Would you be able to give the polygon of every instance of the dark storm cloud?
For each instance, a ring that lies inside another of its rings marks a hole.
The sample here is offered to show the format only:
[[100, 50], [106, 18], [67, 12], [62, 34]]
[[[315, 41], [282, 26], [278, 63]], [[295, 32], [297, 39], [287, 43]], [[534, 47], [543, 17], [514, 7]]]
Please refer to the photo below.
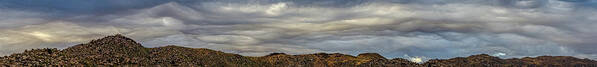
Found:
[[11, 9], [26, 10], [35, 11], [52, 12], [56, 12], [62, 14], [77, 13], [96, 14], [113, 13], [119, 11], [131, 9], [137, 9], [150, 7], [161, 4], [166, 3], [171, 1], [163, 0], [93, 0], [89, 1], [73, 0], [2, 0], [0, 4], [2, 4], [3, 7]]
[[597, 12], [595, 8], [596, 0], [327, 0], [323, 1], [315, 0], [248, 0], [244, 1], [228, 0], [208, 0], [204, 1], [184, 0], [169, 1], [161, 0], [126, 1], [116, 0], [78, 1], [52, 1], [48, 0], [34, 1], [23, 1], [1, 0], [0, 5], [0, 43], [1, 54], [5, 55], [10, 53], [19, 52], [25, 49], [49, 47], [62, 48], [78, 43], [82, 43], [100, 37], [117, 33], [121, 33], [138, 40], [145, 46], [154, 47], [173, 45], [221, 50], [225, 52], [238, 53], [243, 55], [256, 56], [264, 55], [273, 52], [284, 52], [294, 54], [300, 54], [320, 52], [336, 52], [352, 54], [367, 52], [376, 52], [390, 58], [401, 57], [407, 58], [414, 57], [423, 57], [423, 59], [438, 58], [447, 58], [459, 56], [467, 56], [473, 54], [486, 53], [506, 58], [515, 57], [547, 55], [562, 55], [586, 58], [597, 58], [596, 50], [590, 48], [597, 47], [597, 42], [591, 41], [597, 39], [597, 31], [593, 31], [597, 26]]

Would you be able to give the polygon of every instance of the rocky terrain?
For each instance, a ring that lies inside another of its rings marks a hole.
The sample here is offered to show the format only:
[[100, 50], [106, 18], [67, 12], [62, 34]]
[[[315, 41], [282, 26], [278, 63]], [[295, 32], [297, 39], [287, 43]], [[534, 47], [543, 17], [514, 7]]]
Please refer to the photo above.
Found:
[[433, 59], [423, 63], [419, 63], [411, 62], [405, 59], [400, 58], [388, 59], [376, 53], [364, 53], [357, 56], [335, 53], [331, 54], [327, 53], [322, 53], [299, 55], [290, 55], [282, 53], [273, 53], [269, 55], [260, 57], [250, 57], [202, 48], [190, 48], [175, 46], [168, 46], [153, 48], [145, 48], [140, 44], [129, 38], [119, 35], [115, 35], [91, 41], [90, 43], [76, 45], [62, 50], [54, 48], [34, 49], [19, 53], [13, 54], [8, 56], [0, 57], [0, 67], [9, 66], [186, 66], [209, 67], [597, 67], [597, 61], [586, 59], [582, 59], [566, 56], [544, 56], [506, 59], [502, 59], [484, 54], [474, 55], [466, 57], [459, 57], [448, 59]]

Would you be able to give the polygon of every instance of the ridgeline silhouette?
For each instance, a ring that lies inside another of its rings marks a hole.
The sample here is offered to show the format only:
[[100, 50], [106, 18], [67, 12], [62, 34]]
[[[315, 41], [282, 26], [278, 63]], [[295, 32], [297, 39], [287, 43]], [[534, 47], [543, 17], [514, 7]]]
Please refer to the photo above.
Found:
[[565, 67], [597, 67], [597, 62], [589, 59], [580, 59], [568, 56], [542, 56], [531, 58], [532, 57], [506, 59], [502, 59], [484, 54], [474, 55], [467, 57], [459, 57], [448, 59], [433, 59], [420, 64], [406, 60], [401, 58], [387, 59], [376, 53], [365, 53], [354, 56], [336, 53], [330, 54], [326, 53], [322, 53], [299, 55], [289, 55], [282, 53], [274, 53], [260, 57], [249, 57], [202, 48], [190, 48], [175, 46], [168, 46], [153, 48], [146, 48], [133, 40], [124, 36], [117, 34], [118, 35], [108, 36], [101, 39], [93, 40], [89, 43], [76, 45], [62, 50], [54, 48], [34, 49], [26, 51], [22, 53], [16, 53], [8, 56], [0, 57], [0, 66], [194, 66], [217, 67], [489, 67], [506, 67], [519, 66], [542, 67], [546, 66]]

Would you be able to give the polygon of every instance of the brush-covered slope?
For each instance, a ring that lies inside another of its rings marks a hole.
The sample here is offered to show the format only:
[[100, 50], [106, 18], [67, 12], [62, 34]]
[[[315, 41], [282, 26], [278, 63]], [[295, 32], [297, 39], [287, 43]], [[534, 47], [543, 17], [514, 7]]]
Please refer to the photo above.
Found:
[[489, 66], [494, 67], [527, 66], [543, 66], [566, 67], [597, 67], [597, 62], [589, 59], [582, 59], [566, 56], [541, 56], [533, 58], [529, 57], [508, 59], [501, 59], [497, 57], [490, 56], [486, 54], [474, 55], [467, 57], [460, 57], [448, 59], [434, 59], [424, 63], [418, 64], [401, 58], [387, 59], [376, 53], [364, 53], [357, 56], [335, 53], [330, 54], [326, 53], [322, 53], [299, 55], [289, 55], [282, 53], [273, 53], [269, 55], [260, 57], [249, 57], [202, 48], [190, 48], [175, 46], [168, 46], [153, 48], [145, 48], [140, 44], [129, 38], [119, 35], [115, 35], [92, 41], [88, 43], [76, 45], [62, 50], [54, 48], [34, 49], [19, 53], [13, 54], [8, 56], [0, 57], [0, 67], [7, 66], [188, 66], [211, 67], [465, 67], [469, 66], [476, 67], [485, 67]]

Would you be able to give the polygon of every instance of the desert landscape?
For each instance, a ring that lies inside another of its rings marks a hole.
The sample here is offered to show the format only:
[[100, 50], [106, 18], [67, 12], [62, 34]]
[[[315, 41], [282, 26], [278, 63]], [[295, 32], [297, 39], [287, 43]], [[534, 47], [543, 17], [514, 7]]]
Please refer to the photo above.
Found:
[[0, 57], [0, 65], [3, 66], [187, 66], [210, 67], [596, 67], [597, 61], [586, 59], [581, 59], [568, 56], [544, 56], [506, 59], [502, 59], [485, 54], [473, 55], [466, 57], [459, 57], [447, 59], [433, 59], [423, 63], [417, 63], [401, 58], [388, 59], [376, 53], [363, 53], [355, 56], [337, 53], [322, 53], [298, 55], [290, 55], [283, 53], [272, 53], [269, 55], [258, 57], [251, 57], [245, 56], [202, 48], [191, 48], [176, 46], [166, 46], [154, 48], [146, 48], [133, 40], [119, 34], [118, 35], [108, 36], [104, 38], [94, 40], [88, 43], [76, 45], [63, 50], [59, 50], [55, 48], [33, 49], [20, 53], [13, 54], [8, 56]]
[[0, 0], [0, 67], [93, 67], [97, 66], [166, 67], [596, 67], [597, 53], [597, 9], [597, 0]]

